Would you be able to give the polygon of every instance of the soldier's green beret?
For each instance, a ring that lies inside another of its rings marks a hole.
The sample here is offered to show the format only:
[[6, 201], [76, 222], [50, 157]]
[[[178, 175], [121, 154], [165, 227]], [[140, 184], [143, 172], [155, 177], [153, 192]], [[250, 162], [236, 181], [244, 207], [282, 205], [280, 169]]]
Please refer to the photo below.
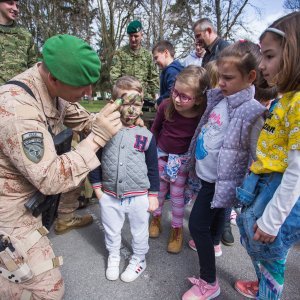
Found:
[[99, 79], [101, 66], [99, 58], [96, 52], [84, 41], [74, 36], [63, 34], [65, 35], [57, 35], [50, 38], [44, 44], [42, 53], [43, 55], [43, 60], [50, 73], [58, 80], [65, 84], [78, 87], [85, 86], [95, 83]]
[[130, 22], [128, 26], [127, 27], [127, 33], [130, 34], [140, 32], [142, 29], [142, 25], [140, 21], [136, 20], [135, 20], [131, 22]]

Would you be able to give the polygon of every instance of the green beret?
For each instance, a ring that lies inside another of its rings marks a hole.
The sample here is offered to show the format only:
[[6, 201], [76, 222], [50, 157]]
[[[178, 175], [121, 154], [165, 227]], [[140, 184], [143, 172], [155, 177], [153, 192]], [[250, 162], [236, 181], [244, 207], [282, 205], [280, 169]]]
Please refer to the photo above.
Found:
[[42, 52], [43, 56], [43, 60], [50, 73], [58, 80], [65, 84], [78, 87], [85, 86], [95, 83], [99, 79], [100, 75], [101, 64], [97, 53], [85, 42], [77, 37], [64, 34], [66, 35], [57, 35], [50, 38], [44, 44]]
[[142, 29], [142, 25], [140, 21], [136, 20], [135, 20], [131, 22], [130, 22], [128, 26], [127, 27], [127, 33], [130, 34], [140, 32]]

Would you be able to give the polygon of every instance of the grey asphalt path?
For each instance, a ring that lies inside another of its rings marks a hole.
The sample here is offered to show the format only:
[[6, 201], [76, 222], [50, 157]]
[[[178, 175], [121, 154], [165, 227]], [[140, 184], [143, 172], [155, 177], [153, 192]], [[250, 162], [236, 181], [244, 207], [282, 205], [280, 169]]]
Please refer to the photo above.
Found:
[[[147, 258], [147, 268], [137, 280], [131, 283], [125, 283], [120, 280], [114, 281], [108, 281], [105, 276], [107, 253], [104, 243], [104, 233], [99, 214], [99, 204], [90, 205], [84, 210], [78, 212], [79, 214], [88, 213], [92, 214], [94, 218], [94, 223], [86, 228], [71, 231], [63, 235], [58, 236], [51, 230], [49, 237], [52, 243], [56, 254], [64, 256], [64, 264], [61, 269], [65, 282], [65, 300], [174, 300], [181, 299], [182, 294], [191, 286], [186, 277], [198, 276], [199, 269], [197, 253], [191, 250], [187, 244], [190, 237], [188, 232], [187, 221], [191, 207], [187, 208], [184, 226], [184, 246], [182, 252], [176, 255], [167, 253], [166, 249], [170, 226], [170, 220], [169, 203], [165, 203], [163, 219], [163, 231], [160, 237], [156, 239], [150, 239], [150, 248]], [[254, 279], [255, 275], [249, 258], [239, 242], [238, 228], [232, 226], [236, 241], [235, 245], [231, 247], [222, 246], [223, 253], [221, 257], [216, 258], [218, 279], [221, 287], [221, 293], [217, 300], [231, 300], [248, 299], [238, 294], [233, 288], [234, 281], [239, 278], [248, 279]], [[286, 282], [284, 293], [282, 300], [300, 300], [300, 246], [291, 250], [287, 263]], [[121, 252], [122, 258], [120, 268], [121, 273], [125, 268], [131, 253], [131, 236], [127, 220], [123, 229], [123, 246]]]

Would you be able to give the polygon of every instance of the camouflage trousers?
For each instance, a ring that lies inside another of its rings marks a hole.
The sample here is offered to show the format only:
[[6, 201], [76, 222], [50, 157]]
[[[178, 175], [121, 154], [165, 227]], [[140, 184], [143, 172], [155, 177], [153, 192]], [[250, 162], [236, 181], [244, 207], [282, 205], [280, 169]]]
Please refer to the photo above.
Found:
[[[77, 209], [79, 205], [78, 198], [80, 195], [84, 195], [86, 199], [87, 198], [91, 198], [92, 196], [93, 190], [89, 181], [87, 177], [84, 182], [78, 187], [70, 192], [64, 193], [61, 195], [58, 210], [58, 218], [61, 219], [70, 219], [74, 217], [74, 213], [76, 209]], [[73, 135], [72, 144], [72, 148], [74, 148], [80, 141], [80, 135], [74, 132]]]
[[64, 193], [61, 195], [59, 204], [58, 209], [58, 218], [61, 219], [70, 219], [75, 216], [74, 215], [75, 210], [78, 208], [79, 204], [78, 198], [81, 194], [81, 187], [76, 188], [76, 189], [66, 193]]
[[87, 177], [84, 182], [81, 186], [69, 192], [62, 194], [60, 198], [60, 201], [58, 209], [58, 218], [61, 219], [70, 219], [74, 217], [74, 213], [77, 208], [78, 208], [79, 204], [78, 197], [82, 195], [86, 198], [91, 198], [93, 193], [93, 190], [89, 181]]
[[[32, 300], [43, 299], [59, 300], [63, 298], [64, 292], [64, 283], [59, 268], [55, 268], [40, 274], [25, 282], [21, 283], [14, 283], [1, 276], [0, 277], [0, 300], [11, 300], [28, 299]], [[55, 256], [49, 240], [45, 235], [31, 248], [27, 251], [28, 259], [27, 263], [31, 268], [41, 264], [45, 261], [54, 258]], [[36, 229], [31, 226], [26, 227], [12, 228], [4, 228], [4, 231], [9, 235], [19, 240], [23, 240], [25, 236]], [[26, 299], [25, 295], [29, 295]]]

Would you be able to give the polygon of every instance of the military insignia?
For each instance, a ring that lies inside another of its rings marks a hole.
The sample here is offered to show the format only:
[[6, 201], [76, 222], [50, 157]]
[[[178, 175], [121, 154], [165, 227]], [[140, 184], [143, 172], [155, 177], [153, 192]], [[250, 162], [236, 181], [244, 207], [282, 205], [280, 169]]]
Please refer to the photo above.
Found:
[[31, 161], [35, 163], [36, 163], [40, 162], [43, 157], [44, 153], [43, 133], [39, 132], [29, 132], [22, 135], [22, 144], [24, 152], [27, 158]]

